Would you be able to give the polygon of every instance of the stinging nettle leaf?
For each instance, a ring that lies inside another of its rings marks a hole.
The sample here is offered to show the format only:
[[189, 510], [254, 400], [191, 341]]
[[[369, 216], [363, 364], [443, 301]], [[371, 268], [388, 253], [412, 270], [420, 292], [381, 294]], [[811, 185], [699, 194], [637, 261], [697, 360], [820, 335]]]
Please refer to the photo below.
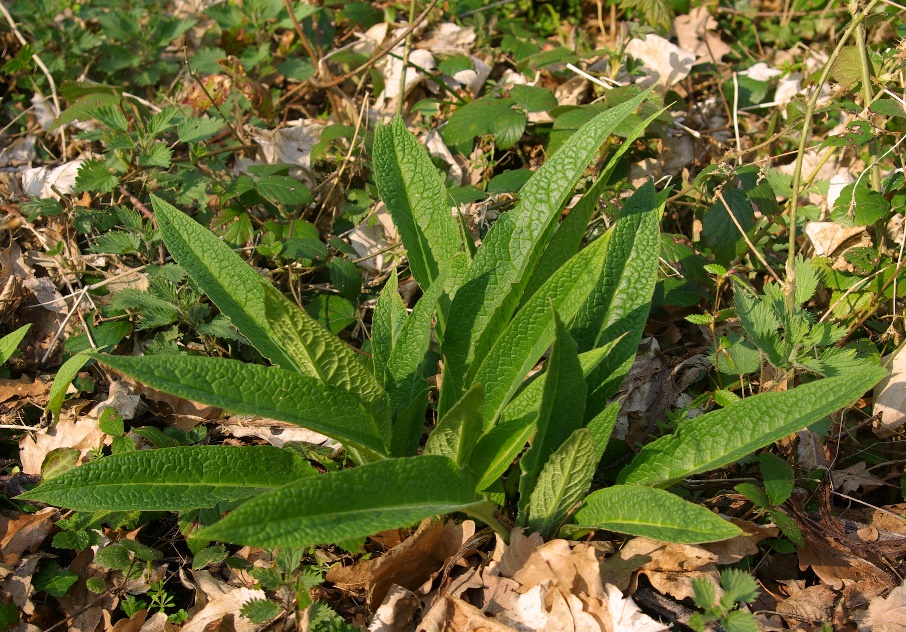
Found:
[[179, 511], [215, 506], [218, 502], [237, 500], [275, 489], [301, 478], [315, 477], [317, 472], [307, 461], [288, 451], [266, 446], [191, 446], [129, 452], [92, 461], [46, 481], [20, 497], [80, 511]]
[[204, 539], [245, 544], [269, 548], [291, 546], [307, 546], [369, 536], [382, 530], [416, 523], [425, 518], [466, 510], [478, 500], [471, 475], [446, 457], [433, 455], [384, 460], [354, 468], [306, 479], [258, 497], [244, 504], [218, 523], [202, 531], [200, 535]]

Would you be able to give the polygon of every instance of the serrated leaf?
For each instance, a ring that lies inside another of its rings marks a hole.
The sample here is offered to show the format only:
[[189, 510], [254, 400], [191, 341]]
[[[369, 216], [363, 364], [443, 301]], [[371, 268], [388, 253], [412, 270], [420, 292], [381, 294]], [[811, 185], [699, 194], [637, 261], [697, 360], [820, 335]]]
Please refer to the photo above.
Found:
[[18, 328], [14, 331], [0, 339], [0, 364], [4, 363], [17, 351], [18, 347], [31, 327], [30, 323]]
[[325, 384], [319, 380], [277, 367], [266, 367], [223, 358], [174, 355], [135, 357], [94, 354], [95, 358], [149, 386], [184, 398], [242, 413], [258, 415], [296, 424], [322, 433], [362, 451], [374, 459], [386, 454], [385, 433], [385, 420], [374, 416], [366, 409], [360, 399], [343, 389]]
[[93, 563], [101, 567], [114, 570], [125, 571], [132, 563], [131, 557], [128, 550], [120, 544], [110, 544], [98, 550], [94, 557]]
[[68, 591], [79, 579], [79, 575], [73, 572], [63, 569], [53, 560], [48, 559], [41, 561], [37, 570], [31, 577], [31, 583], [34, 590], [43, 591], [54, 597], [60, 598], [64, 596]]
[[450, 410], [438, 423], [435, 429], [431, 432], [424, 449], [424, 454], [436, 454], [448, 457], [456, 463], [462, 466], [468, 463], [474, 449], [481, 437], [483, 429], [481, 414], [481, 405], [483, 401], [483, 389], [480, 384], [472, 387]]
[[844, 187], [835, 203], [831, 213], [831, 219], [845, 227], [866, 225], [870, 225], [887, 216], [891, 209], [890, 204], [884, 196], [877, 192], [869, 189], [866, 184], [852, 183]]
[[548, 459], [540, 473], [525, 509], [527, 516], [523, 522], [533, 531], [540, 533], [545, 538], [553, 537], [558, 527], [566, 518], [569, 513], [585, 495], [590, 487], [597, 463], [595, 445], [591, 432], [587, 429], [582, 428], [574, 431], [557, 449]]
[[255, 188], [260, 195], [272, 203], [287, 206], [300, 206], [313, 202], [315, 198], [301, 181], [289, 175], [266, 175], [259, 179]]
[[107, 105], [103, 105], [93, 109], [90, 113], [93, 117], [109, 128], [121, 132], [128, 132], [129, 128], [129, 124], [123, 112], [119, 106]]
[[189, 143], [196, 143], [211, 137], [221, 130], [225, 124], [223, 120], [217, 117], [211, 118], [205, 116], [203, 117], [189, 117], [180, 122], [177, 128], [178, 141]]
[[575, 514], [574, 521], [579, 527], [601, 529], [669, 542], [692, 544], [724, 540], [743, 533], [739, 528], [703, 507], [694, 504], [666, 491], [654, 488], [628, 485], [617, 485], [594, 492], [586, 498], [583, 507]]
[[689, 314], [683, 318], [688, 322], [698, 325], [704, 325], [706, 326], [711, 324], [711, 315], [703, 314]]
[[267, 548], [290, 546], [308, 546], [371, 535], [382, 530], [414, 524], [425, 518], [465, 510], [476, 502], [474, 480], [467, 472], [459, 468], [449, 458], [433, 455], [384, 460], [290, 484], [245, 503], [222, 520], [198, 534], [204, 539], [245, 544]]
[[413, 276], [423, 291], [428, 290], [439, 274], [462, 248], [459, 228], [451, 213], [443, 182], [424, 148], [407, 129], [402, 117], [395, 117], [390, 126], [381, 126], [376, 130], [373, 151], [375, 178], [380, 196], [398, 229], [408, 257]]
[[262, 624], [267, 622], [279, 615], [283, 611], [283, 607], [279, 604], [270, 600], [264, 599], [252, 599], [242, 605], [241, 612], [242, 616], [246, 618], [254, 624]]
[[527, 112], [536, 112], [547, 111], [557, 106], [558, 102], [553, 93], [549, 89], [522, 84], [514, 85], [510, 92], [510, 96], [514, 99], [517, 104]]
[[751, 613], [743, 610], [731, 610], [721, 621], [721, 625], [726, 632], [758, 632], [761, 628], [758, 622]]
[[785, 361], [784, 349], [779, 336], [780, 322], [765, 302], [756, 296], [750, 294], [744, 286], [734, 279], [734, 303], [740, 323], [751, 341], [765, 354], [769, 362], [775, 366], [782, 366]]
[[166, 168], [170, 167], [172, 156], [172, 151], [168, 146], [161, 142], [155, 142], [147, 152], [140, 153], [137, 157], [138, 164], [142, 166], [150, 166]]
[[86, 192], [109, 193], [119, 184], [119, 179], [111, 173], [103, 160], [87, 160], [79, 167], [76, 179], [76, 193]]
[[219, 563], [226, 559], [227, 555], [225, 547], [219, 545], [205, 548], [195, 554], [192, 563], [192, 569], [196, 570], [204, 568], [209, 565]]
[[748, 573], [739, 569], [726, 569], [721, 572], [721, 586], [725, 592], [720, 601], [728, 606], [739, 603], [751, 603], [756, 599], [760, 591], [756, 580]]
[[840, 84], [840, 88], [846, 88], [855, 83], [861, 80], [861, 54], [858, 47], [854, 46], [844, 46], [839, 52], [835, 60], [831, 69], [831, 76], [833, 80]]
[[151, 137], [156, 136], [165, 130], [172, 126], [172, 122], [175, 117], [181, 113], [181, 109], [173, 106], [167, 106], [159, 112], [154, 114], [148, 122], [147, 128], [147, 132]]
[[799, 386], [791, 391], [754, 395], [730, 407], [710, 412], [700, 417], [683, 422], [676, 434], [663, 437], [647, 445], [619, 475], [618, 483], [660, 486], [732, 463], [745, 456], [815, 422], [847, 405], [870, 389], [887, 375], [884, 369], [873, 366], [843, 377], [828, 378]]
[[260, 276], [224, 243], [212, 233], [164, 200], [152, 195], [151, 202], [158, 219], [160, 230], [168, 249], [176, 262], [183, 268], [239, 330], [262, 354], [276, 364], [290, 370], [295, 365], [281, 347], [274, 342], [264, 306], [264, 287]]
[[317, 472], [308, 462], [293, 453], [268, 446], [190, 446], [128, 452], [89, 462], [57, 477], [45, 481], [36, 488], [20, 496], [24, 500], [35, 500], [80, 511], [178, 511], [215, 506], [219, 502], [245, 498], [266, 492], [302, 478], [313, 479]]
[[597, 153], [603, 140], [649, 95], [647, 91], [597, 116], [566, 142], [559, 151], [546, 161], [520, 190], [520, 199], [515, 208], [500, 217], [486, 237], [476, 254], [450, 309], [448, 320], [457, 323], [456, 327], [445, 333], [444, 347], [445, 361], [444, 390], [440, 409], [455, 402], [463, 393], [465, 374], [476, 353], [480, 359], [491, 348], [508, 324], [519, 303], [522, 293], [554, 227], [557, 217], [585, 168]]
[[588, 378], [589, 396], [586, 406], [586, 418], [590, 419], [602, 410], [619, 387], [632, 365], [647, 319], [656, 282], [660, 249], [659, 216], [665, 201], [660, 201], [650, 180], [637, 190], [624, 205], [617, 220], [608, 246], [604, 269], [594, 289], [580, 309], [570, 330], [579, 345], [580, 352], [617, 341], [614, 348]]
[[98, 85], [95, 92], [80, 94], [54, 121], [47, 131], [52, 132], [61, 126], [77, 121], [88, 122], [92, 117], [91, 112], [103, 106], [119, 107], [120, 96], [115, 92], [115, 88]]
[[795, 475], [793, 469], [787, 461], [773, 454], [766, 452], [759, 455], [759, 459], [766, 493], [771, 505], [778, 506], [785, 502], [791, 495], [795, 482]]
[[351, 301], [355, 301], [359, 298], [364, 280], [361, 270], [356, 264], [351, 261], [338, 257], [334, 257], [328, 261], [328, 270], [330, 274], [331, 282], [344, 298]]

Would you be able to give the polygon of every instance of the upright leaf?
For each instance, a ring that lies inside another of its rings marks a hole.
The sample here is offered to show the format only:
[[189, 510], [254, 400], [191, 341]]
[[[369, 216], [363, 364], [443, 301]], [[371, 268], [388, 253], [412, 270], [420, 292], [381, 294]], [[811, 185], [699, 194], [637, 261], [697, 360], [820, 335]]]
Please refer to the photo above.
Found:
[[0, 364], [5, 363], [15, 352], [30, 328], [32, 324], [27, 324], [18, 328], [14, 331], [0, 339]]
[[450, 410], [438, 423], [436, 427], [429, 437], [424, 450], [425, 454], [437, 454], [448, 457], [460, 465], [467, 465], [472, 453], [482, 434], [481, 406], [483, 399], [483, 390], [481, 385], [475, 385]]
[[608, 400], [616, 391], [631, 367], [647, 318], [656, 281], [660, 249], [659, 232], [659, 206], [653, 184], [649, 181], [635, 192], [625, 204], [613, 229], [604, 268], [597, 285], [580, 310], [570, 331], [583, 351], [596, 347], [623, 336], [614, 350], [597, 368], [588, 381], [592, 385], [585, 417], [590, 419], [604, 409]]
[[433, 454], [400, 459], [389, 459], [334, 473], [313, 477], [260, 496], [244, 504], [219, 522], [201, 532], [200, 537], [211, 540], [238, 543], [267, 548], [294, 546], [303, 547], [364, 537], [384, 530], [413, 524], [425, 518], [465, 510], [477, 500], [472, 477], [446, 457]]
[[607, 406], [604, 410], [590, 420], [586, 427], [592, 433], [595, 449], [595, 465], [599, 464], [608, 444], [614, 428], [618, 419], [620, 408], [620, 402], [616, 401]]
[[557, 217], [585, 168], [597, 153], [603, 140], [649, 95], [647, 91], [597, 116], [571, 137], [531, 178], [520, 190], [520, 198], [516, 207], [498, 219], [474, 257], [464, 284], [457, 292], [450, 309], [449, 320], [458, 324], [445, 334], [445, 400], [448, 405], [458, 400], [464, 389], [466, 372], [473, 358], [482, 356], [495, 342], [509, 322], [550, 235]]
[[275, 364], [286, 369], [294, 369], [294, 362], [274, 340], [272, 329], [265, 313], [263, 287], [261, 277], [220, 239], [166, 201], [152, 195], [151, 200], [164, 241], [173, 257], [201, 288], [204, 292], [258, 350]]
[[[575, 343], [563, 323], [555, 312], [554, 316], [556, 332], [551, 353], [544, 376], [544, 386], [535, 434], [528, 449], [520, 461], [521, 472], [520, 485], [519, 514], [523, 515], [545, 463], [577, 429], [582, 428], [586, 395], [586, 384]], [[592, 457], [595, 448], [592, 443]]]
[[883, 368], [871, 367], [839, 377], [828, 378], [802, 385], [790, 391], [759, 394], [682, 423], [675, 434], [663, 437], [647, 445], [619, 475], [618, 482], [627, 484], [665, 486], [673, 482], [732, 463], [745, 456], [815, 422], [847, 405], [870, 389], [888, 374]]
[[518, 417], [500, 422], [480, 438], [472, 453], [469, 463], [470, 468], [478, 478], [477, 489], [482, 491], [487, 489], [512, 465], [514, 460], [522, 451], [535, 430], [537, 414]]
[[742, 534], [740, 529], [704, 507], [694, 504], [664, 490], [634, 486], [618, 485], [594, 492], [585, 499], [585, 504], [575, 515], [574, 522], [581, 527], [601, 529], [669, 542], [692, 544], [724, 540]]
[[404, 120], [397, 116], [389, 126], [382, 126], [377, 129], [374, 142], [373, 157], [376, 181], [380, 195], [400, 233], [413, 275], [423, 290], [428, 290], [440, 272], [462, 247], [459, 230], [448, 203], [444, 184], [424, 148], [406, 128]]
[[408, 318], [408, 313], [397, 291], [398, 287], [398, 278], [394, 267], [376, 302], [372, 320], [372, 353], [375, 375], [382, 386], [386, 387], [389, 382], [389, 376], [388, 372], [389, 360], [397, 339]]
[[546, 538], [553, 537], [569, 513], [584, 497], [591, 485], [596, 466], [596, 453], [594, 440], [588, 429], [580, 428], [572, 433], [569, 437], [550, 457], [543, 467], [525, 510], [523, 523]]
[[[469, 384], [481, 383], [485, 389], [483, 416], [486, 429], [490, 428], [522, 383], [525, 377], [547, 349], [554, 338], [554, 324], [551, 310], [552, 306], [566, 322], [571, 322], [579, 308], [597, 282], [602, 269], [607, 248], [606, 240], [597, 240], [576, 255], [552, 276], [517, 314], [503, 335], [468, 379]], [[443, 392], [448, 388], [445, 364]]]
[[179, 511], [211, 507], [222, 501], [231, 501], [257, 495], [303, 478], [313, 479], [318, 473], [307, 461], [289, 451], [267, 446], [189, 446], [127, 452], [92, 461], [43, 482], [36, 488], [19, 497], [24, 500], [33, 500], [79, 511]]
[[267, 367], [226, 359], [195, 356], [169, 355], [137, 357], [92, 354], [97, 360], [151, 387], [188, 399], [242, 413], [255, 414], [296, 424], [324, 434], [358, 449], [369, 458], [379, 458], [386, 453], [386, 438], [384, 431], [356, 397], [342, 389], [324, 384], [320, 380], [276, 367]]
[[265, 313], [271, 328], [273, 338], [293, 361], [296, 370], [303, 375], [318, 379], [325, 384], [339, 388], [355, 396], [384, 428], [383, 432], [389, 434], [390, 415], [384, 400], [384, 390], [356, 352], [344, 342], [299, 308], [274, 287], [263, 281]]

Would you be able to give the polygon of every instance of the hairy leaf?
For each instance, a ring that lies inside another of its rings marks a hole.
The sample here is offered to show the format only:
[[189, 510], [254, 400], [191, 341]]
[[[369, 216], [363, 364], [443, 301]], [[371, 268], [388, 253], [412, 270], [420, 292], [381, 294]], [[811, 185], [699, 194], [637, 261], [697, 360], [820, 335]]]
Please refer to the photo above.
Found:
[[461, 466], [468, 463], [474, 449], [482, 434], [481, 406], [483, 399], [483, 388], [479, 385], [474, 385], [450, 410], [438, 423], [436, 427], [431, 433], [425, 446], [424, 453], [429, 454], [438, 454], [446, 456]]

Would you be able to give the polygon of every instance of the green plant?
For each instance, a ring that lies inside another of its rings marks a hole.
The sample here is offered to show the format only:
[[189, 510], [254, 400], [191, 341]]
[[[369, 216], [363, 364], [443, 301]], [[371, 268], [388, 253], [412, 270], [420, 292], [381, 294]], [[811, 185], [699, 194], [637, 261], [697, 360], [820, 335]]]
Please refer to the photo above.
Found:
[[718, 599], [716, 586], [706, 578], [696, 578], [692, 580], [694, 604], [705, 612], [693, 614], [688, 625], [698, 632], [704, 632], [709, 624], [717, 623], [728, 632], [757, 632], [759, 626], [752, 614], [737, 607], [742, 604], [753, 602], [759, 593], [757, 581], [746, 572], [736, 569], [728, 569], [721, 572], [721, 586], [723, 593]]
[[786, 461], [768, 452], [759, 455], [764, 485], [760, 486], [750, 483], [742, 483], [733, 488], [743, 495], [756, 506], [759, 511], [767, 516], [796, 547], [803, 548], [805, 544], [802, 534], [795, 522], [777, 507], [789, 499], [792, 493], [795, 481], [793, 469]]
[[[84, 510], [189, 510], [243, 500], [228, 516], [201, 531], [198, 538], [274, 547], [301, 546], [352, 539], [440, 514], [464, 511], [507, 535], [503, 514], [550, 537], [573, 516], [572, 530], [604, 529], [681, 542], [714, 541], [737, 535], [740, 530], [710, 511], [661, 489], [689, 476], [728, 464], [841, 408], [880, 380], [885, 371], [870, 366], [784, 392], [759, 395], [683, 423], [676, 432], [647, 445], [620, 474], [617, 485], [586, 495], [616, 419], [618, 404], [609, 402], [630, 367], [645, 323], [657, 275], [659, 214], [667, 197], [648, 182], [628, 198], [613, 228], [581, 249], [583, 234], [599, 193], [596, 187], [559, 225], [556, 218], [603, 141], [648, 95], [643, 93], [600, 114], [571, 136], [521, 189], [518, 206], [501, 216], [473, 255], [446, 201], [444, 187], [427, 155], [399, 119], [377, 131], [373, 152], [378, 188], [407, 248], [410, 271], [424, 293], [408, 315], [391, 276], [374, 309], [371, 365], [255, 273], [220, 240], [163, 200], [151, 197], [161, 233], [173, 257], [250, 342], [277, 366], [269, 367], [199, 356], [92, 357], [153, 387], [213, 405], [297, 423], [342, 441], [357, 467], [312, 477], [312, 468], [294, 454], [272, 448], [182, 447], [124, 453], [89, 463], [41, 484], [21, 497]], [[435, 428], [419, 456], [427, 404], [432, 319], [444, 366]], [[529, 447], [509, 476], [518, 476], [518, 496], [496, 506], [484, 493], [500, 498], [500, 481], [529, 442]], [[551, 346], [545, 371], [526, 382], [526, 376]], [[604, 172], [605, 176], [625, 149], [619, 149]], [[636, 138], [657, 113], [634, 129]]]

